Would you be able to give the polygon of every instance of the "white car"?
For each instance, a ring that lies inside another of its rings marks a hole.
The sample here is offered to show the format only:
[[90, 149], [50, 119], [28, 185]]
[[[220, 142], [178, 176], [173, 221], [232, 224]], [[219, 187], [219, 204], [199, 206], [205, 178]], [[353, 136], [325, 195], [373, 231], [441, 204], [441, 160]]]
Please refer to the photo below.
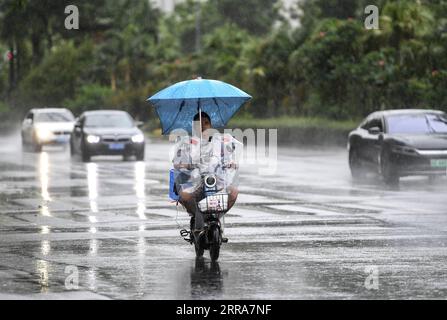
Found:
[[46, 108], [44, 109], [33, 109], [28, 112], [22, 124], [21, 137], [22, 135], [22, 145], [24, 150], [28, 150], [30, 149], [39, 153], [44, 145], [67, 145], [69, 142], [71, 134], [74, 128], [74, 116], [68, 109], [58, 108]]

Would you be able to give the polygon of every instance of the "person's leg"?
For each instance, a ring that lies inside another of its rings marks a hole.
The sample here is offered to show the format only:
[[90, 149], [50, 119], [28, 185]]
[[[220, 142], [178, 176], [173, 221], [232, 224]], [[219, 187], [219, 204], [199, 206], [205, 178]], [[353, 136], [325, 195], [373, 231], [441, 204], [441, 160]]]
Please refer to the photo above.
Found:
[[186, 209], [191, 216], [195, 218], [195, 230], [202, 230], [204, 226], [204, 222], [202, 213], [198, 210], [197, 203], [198, 196], [197, 192], [190, 193], [188, 192], [181, 191], [180, 194], [180, 202]]
[[229, 197], [228, 202], [228, 210], [230, 210], [234, 205], [237, 199], [238, 195], [238, 191], [237, 187], [231, 186], [227, 189]]
[[185, 208], [190, 215], [194, 215], [196, 210], [196, 206], [193, 195], [191, 193], [180, 191], [179, 193], [180, 199], [179, 197], [179, 201]]

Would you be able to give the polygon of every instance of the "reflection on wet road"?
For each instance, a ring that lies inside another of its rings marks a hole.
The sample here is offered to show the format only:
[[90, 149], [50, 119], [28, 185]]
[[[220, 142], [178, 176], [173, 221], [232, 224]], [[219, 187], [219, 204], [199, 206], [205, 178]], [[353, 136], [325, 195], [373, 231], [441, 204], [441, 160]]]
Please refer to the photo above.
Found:
[[[87, 164], [71, 159], [67, 151], [49, 148], [38, 154], [21, 153], [18, 136], [0, 138], [0, 298], [8, 298], [165, 299], [272, 299], [445, 298], [447, 293], [447, 179], [430, 180], [423, 178], [403, 179], [399, 190], [390, 190], [374, 178], [362, 184], [352, 184], [344, 149], [310, 150], [280, 148], [278, 156], [278, 173], [273, 176], [260, 176], [254, 166], [241, 166], [240, 196], [235, 207], [226, 217], [226, 235], [231, 241], [223, 247], [219, 263], [212, 263], [208, 258], [195, 260], [194, 249], [179, 237], [179, 227], [188, 225], [187, 214], [168, 201], [169, 144], [154, 141], [148, 145], [146, 162], [123, 161], [119, 158], [100, 157]], [[72, 267], [78, 270], [79, 290], [67, 290], [66, 281]], [[377, 281], [378, 288], [367, 285]], [[372, 279], [370, 272], [371, 268], [376, 271]]]

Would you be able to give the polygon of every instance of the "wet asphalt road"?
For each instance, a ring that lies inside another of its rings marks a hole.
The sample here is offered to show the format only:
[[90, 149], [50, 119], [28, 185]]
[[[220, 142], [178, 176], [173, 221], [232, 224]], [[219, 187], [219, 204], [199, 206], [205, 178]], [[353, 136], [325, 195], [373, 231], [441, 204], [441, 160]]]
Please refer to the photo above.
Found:
[[[278, 152], [278, 173], [272, 176], [260, 176], [256, 167], [247, 164], [241, 167], [240, 196], [235, 207], [226, 217], [226, 234], [230, 241], [223, 246], [218, 264], [211, 264], [206, 251], [204, 260], [195, 261], [194, 249], [179, 236], [179, 225], [187, 226], [188, 219], [184, 210], [177, 213], [175, 205], [167, 200], [169, 144], [151, 141], [146, 147], [147, 157], [145, 162], [124, 162], [119, 158], [95, 158], [88, 165], [70, 158], [68, 151], [50, 147], [40, 154], [22, 153], [19, 136], [0, 137], [0, 298], [65, 299], [344, 299], [446, 299], [447, 292], [447, 180], [443, 178], [432, 182], [425, 178], [403, 179], [399, 190], [390, 190], [374, 177], [362, 184], [353, 184], [350, 177], [345, 150], [338, 148], [320, 150], [280, 148]], [[79, 287], [76, 291], [66, 287], [67, 277], [75, 275], [78, 271]]]

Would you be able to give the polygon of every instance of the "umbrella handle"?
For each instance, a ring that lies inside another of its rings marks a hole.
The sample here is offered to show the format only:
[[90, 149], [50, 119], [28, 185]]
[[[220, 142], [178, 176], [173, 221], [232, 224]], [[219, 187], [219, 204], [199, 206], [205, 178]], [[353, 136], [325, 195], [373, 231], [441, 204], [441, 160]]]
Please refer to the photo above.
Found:
[[200, 136], [199, 151], [200, 163], [202, 163], [201, 150], [201, 145], [203, 137], [202, 136], [202, 120], [201, 111], [200, 98], [198, 98], [198, 110], [199, 114], [200, 128]]

